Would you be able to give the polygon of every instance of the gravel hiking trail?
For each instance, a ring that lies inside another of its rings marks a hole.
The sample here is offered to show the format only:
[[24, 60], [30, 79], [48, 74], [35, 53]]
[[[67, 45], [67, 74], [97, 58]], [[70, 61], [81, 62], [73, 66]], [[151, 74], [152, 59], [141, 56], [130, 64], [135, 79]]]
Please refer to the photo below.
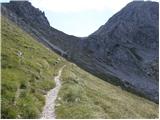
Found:
[[46, 96], [46, 99], [45, 106], [44, 106], [42, 114], [41, 119], [56, 119], [55, 110], [55, 102], [59, 91], [61, 86], [61, 82], [60, 80], [61, 74], [65, 66], [65, 64], [59, 71], [57, 76], [54, 78], [56, 85], [54, 88], [49, 91], [48, 92]]

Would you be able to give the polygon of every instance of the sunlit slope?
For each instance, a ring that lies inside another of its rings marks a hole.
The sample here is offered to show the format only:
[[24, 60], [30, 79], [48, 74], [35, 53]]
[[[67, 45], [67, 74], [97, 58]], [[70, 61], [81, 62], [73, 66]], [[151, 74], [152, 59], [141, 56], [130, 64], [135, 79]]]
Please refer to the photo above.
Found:
[[1, 17], [2, 25], [2, 55], [1, 53], [2, 61], [2, 76], [1, 80], [2, 86], [2, 97], [1, 95], [2, 100], [1, 105], [2, 103], [2, 110], [1, 117], [4, 118], [38, 118], [40, 115], [45, 102], [44, 94], [50, 89], [54, 87], [54, 83], [53, 76], [57, 73], [58, 69], [62, 66], [63, 60], [51, 51], [44, 46], [39, 43], [26, 33], [19, 28], [6, 18]]
[[158, 118], [158, 105], [146, 99], [139, 97], [134, 94], [127, 92], [123, 90], [119, 87], [108, 83], [88, 73], [76, 66], [72, 64], [71, 64], [66, 67], [65, 67], [62, 74], [63, 78], [62, 79], [62, 87], [59, 93], [59, 96], [57, 100], [57, 105], [56, 110], [57, 118]]
[[150, 101], [130, 93], [123, 90], [119, 87], [108, 83], [96, 77], [74, 65], [64, 60], [56, 54], [45, 47], [35, 40], [30, 36], [4, 17], [2, 17], [2, 118], [39, 118], [43, 108], [45, 101], [44, 96], [46, 92], [50, 89], [54, 87], [53, 75], [54, 77], [60, 68], [65, 64], [67, 64], [62, 73], [62, 84], [56, 103], [56, 117], [59, 118], [158, 118], [158, 105]]

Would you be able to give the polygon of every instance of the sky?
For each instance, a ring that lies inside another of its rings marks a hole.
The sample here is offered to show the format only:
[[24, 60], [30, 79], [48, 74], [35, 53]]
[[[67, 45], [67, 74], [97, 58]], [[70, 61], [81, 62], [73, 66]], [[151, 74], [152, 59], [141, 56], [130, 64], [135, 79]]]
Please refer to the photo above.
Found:
[[[45, 14], [48, 19], [51, 26], [55, 28], [68, 34], [73, 35], [80, 37], [85, 37], [89, 35], [95, 31], [102, 25], [106, 23], [108, 19], [130, 2], [134, 0], [29, 0], [32, 4], [35, 7], [45, 12]], [[10, 0], [0, 0], [1, 2], [5, 2]], [[159, 0], [155, 0], [153, 1], [158, 1], [159, 3]]]

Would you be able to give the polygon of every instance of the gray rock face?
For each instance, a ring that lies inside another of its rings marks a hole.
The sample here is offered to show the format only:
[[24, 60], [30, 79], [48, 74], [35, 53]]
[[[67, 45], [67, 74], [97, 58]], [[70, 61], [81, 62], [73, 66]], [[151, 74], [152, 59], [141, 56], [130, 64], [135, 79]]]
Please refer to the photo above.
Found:
[[158, 63], [159, 55], [158, 57], [159, 39], [158, 41], [159, 33], [159, 6], [157, 2], [143, 1], [135, 1], [130, 3], [119, 12], [109, 19], [109, 21], [92, 34], [85, 38], [80, 38], [73, 36], [68, 35], [51, 27], [44, 13], [38, 9], [33, 7], [29, 2], [23, 1], [15, 1], [8, 3], [2, 3], [2, 14], [7, 17], [18, 25], [34, 37], [35, 37], [41, 42], [48, 47], [61, 54], [74, 62], [78, 65], [91, 73], [98, 76], [107, 81], [120, 86], [132, 92], [136, 93], [145, 97], [155, 102], [158, 102], [159, 91], [158, 87], [159, 71], [158, 67]]
[[[113, 75], [118, 78], [121, 85], [128, 89], [138, 93], [154, 101], [158, 102], [158, 96], [159, 92], [158, 85], [158, 61], [159, 57], [158, 53], [159, 43], [159, 6], [157, 2], [149, 2], [139, 1], [137, 2], [135, 1], [130, 3], [124, 8], [119, 12], [109, 19], [109, 20], [106, 24], [102, 26], [95, 32], [88, 37], [84, 39], [81, 47], [80, 58], [83, 59], [82, 64], [87, 64], [89, 70], [90, 69], [94, 72], [98, 72], [99, 76], [103, 76], [107, 79], [107, 74]], [[88, 65], [88, 60], [90, 62]]]

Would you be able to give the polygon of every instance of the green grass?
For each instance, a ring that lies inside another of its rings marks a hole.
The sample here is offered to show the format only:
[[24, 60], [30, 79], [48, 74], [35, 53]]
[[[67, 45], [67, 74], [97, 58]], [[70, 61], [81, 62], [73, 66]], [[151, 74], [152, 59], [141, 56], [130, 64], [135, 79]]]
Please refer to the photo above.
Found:
[[121, 88], [108, 83], [88, 73], [83, 70], [72, 64], [70, 64], [65, 67], [63, 72], [62, 75], [62, 86], [60, 90], [58, 98], [56, 102], [56, 112], [57, 118], [72, 118], [76, 119], [82, 118], [80, 119], [87, 118], [158, 118], [158, 105], [146, 99], [137, 96], [133, 94], [123, 90]]
[[43, 107], [45, 103], [44, 95], [47, 91], [55, 86], [55, 84], [53, 80], [53, 76], [55, 76], [60, 68], [65, 64], [67, 65], [64, 69], [62, 73], [62, 86], [59, 92], [58, 98], [56, 101], [56, 114], [57, 118], [87, 118], [143, 118], [158, 118], [158, 105], [144, 98], [136, 96], [136, 95], [123, 90], [119, 87], [106, 82], [77, 67], [76, 65], [68, 63], [62, 58], [35, 40], [30, 36], [6, 18], [2, 17], [2, 52], [1, 56], [2, 66], [2, 82], [1, 80], [2, 85], [1, 108], [2, 112], [1, 117], [4, 118], [39, 118]]
[[3, 118], [39, 118], [43, 108], [45, 101], [44, 95], [47, 91], [55, 86], [54, 80], [53, 79], [60, 67], [64, 64], [64, 60], [41, 44], [35, 40], [21, 29], [13, 23], [6, 18], [1, 16], [2, 30], [2, 39], [1, 62], [2, 72], [1, 81], [2, 85], [1, 108], [2, 111], [1, 116]]

